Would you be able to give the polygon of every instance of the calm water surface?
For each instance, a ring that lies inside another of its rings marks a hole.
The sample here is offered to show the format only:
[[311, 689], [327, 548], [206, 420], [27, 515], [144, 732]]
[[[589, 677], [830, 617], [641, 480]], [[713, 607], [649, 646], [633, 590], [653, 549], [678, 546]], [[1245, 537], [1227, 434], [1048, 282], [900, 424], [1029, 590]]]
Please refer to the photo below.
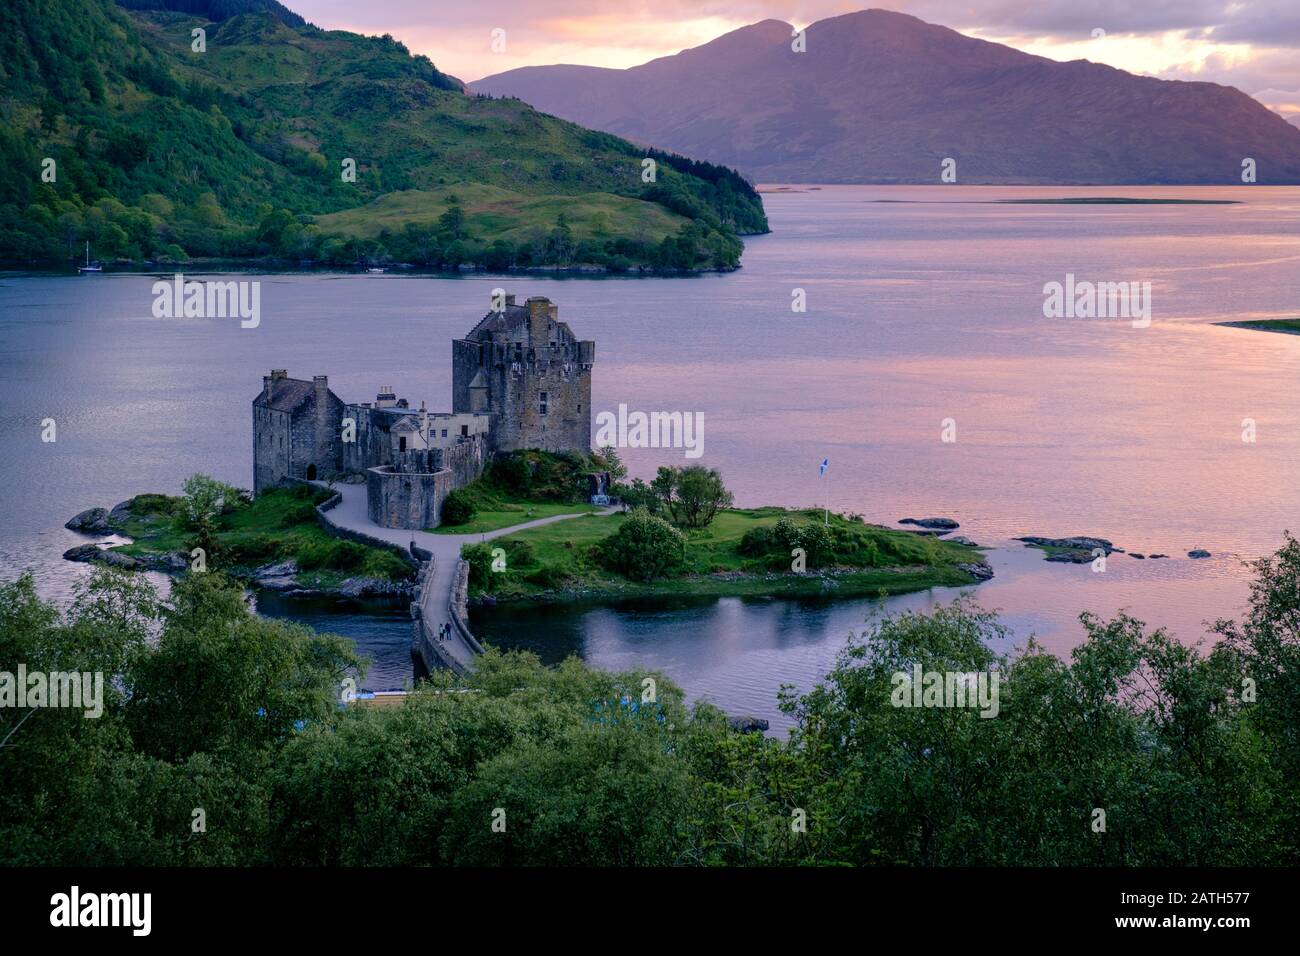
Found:
[[[37, 568], [46, 593], [62, 597], [83, 569], [61, 561], [62, 551], [84, 539], [60, 526], [74, 512], [146, 491], [178, 492], [182, 478], [199, 470], [242, 486], [251, 484], [250, 403], [267, 368], [284, 366], [295, 376], [325, 375], [344, 400], [368, 400], [382, 383], [435, 410], [450, 407], [450, 343], [484, 314], [491, 288], [551, 296], [580, 337], [597, 340], [594, 407], [702, 411], [705, 418], [705, 463], [721, 469], [739, 504], [822, 504], [887, 523], [908, 515], [947, 514], [992, 552], [996, 580], [974, 590], [983, 605], [1003, 609], [1019, 640], [1033, 633], [1059, 653], [1079, 640], [1078, 612], [1126, 609], [1191, 641], [1203, 636], [1203, 621], [1238, 612], [1247, 591], [1241, 562], [1277, 548], [1283, 529], [1300, 527], [1300, 337], [1223, 328], [1215, 321], [1300, 316], [1300, 190], [1265, 186], [1213, 189], [831, 187], [765, 195], [774, 234], [748, 240], [743, 269], [730, 275], [675, 279], [436, 278], [394, 275], [262, 275], [262, 325], [242, 330], [236, 320], [154, 319], [149, 276], [4, 277], [0, 283], [0, 574]], [[873, 608], [872, 602], [784, 602], [720, 600], [679, 607], [483, 610], [474, 616], [481, 636], [557, 659], [575, 652], [602, 668], [651, 664], [729, 709], [773, 716], [775, 689], [784, 681], [808, 687]], [[408, 622], [402, 611], [359, 615], [267, 601], [263, 610], [349, 633], [375, 660], [370, 683], [389, 687], [409, 680]], [[1043, 285], [1069, 273], [1081, 280], [1152, 282], [1153, 324], [1136, 330], [1125, 320], [1043, 318]], [[1100, 534], [1133, 551], [1171, 554], [1168, 562], [1112, 557], [1107, 574], [1044, 562], [1008, 541], [1017, 534]], [[1007, 205], [991, 199], [1112, 194], [1242, 199], [1237, 205]], [[634, 475], [649, 477], [659, 464], [681, 463], [680, 451], [645, 449], [624, 454]], [[888, 601], [889, 607], [924, 607], [954, 594], [937, 592]], [[40, 421], [58, 421], [58, 442], [40, 442]], [[956, 422], [957, 442], [941, 442], [941, 422]], [[807, 312], [790, 310], [795, 288], [806, 292]], [[1257, 442], [1241, 441], [1245, 418], [1256, 422]], [[1184, 557], [1195, 546], [1215, 553], [1207, 562]], [[829, 482], [819, 482], [817, 464], [830, 457]]]

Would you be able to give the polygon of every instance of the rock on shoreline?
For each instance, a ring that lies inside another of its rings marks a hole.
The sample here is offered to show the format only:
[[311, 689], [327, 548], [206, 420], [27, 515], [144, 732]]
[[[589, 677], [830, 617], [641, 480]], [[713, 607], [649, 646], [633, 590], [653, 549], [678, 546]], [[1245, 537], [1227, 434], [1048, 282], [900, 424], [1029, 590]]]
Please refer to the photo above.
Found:
[[1077, 536], [1061, 538], [1055, 538], [1039, 536], [1024, 536], [1014, 539], [1045, 549], [1055, 549], [1047, 553], [1045, 558], [1047, 562], [1081, 564], [1092, 562], [1095, 556], [1095, 551], [1100, 550], [1107, 555], [1114, 553], [1125, 553], [1123, 549], [1115, 547], [1108, 539], [1092, 536]]
[[899, 519], [898, 524], [903, 525], [914, 525], [921, 528], [934, 530], [951, 531], [960, 527], [959, 522], [949, 518], [938, 517], [918, 518], [907, 517], [909, 518]]
[[103, 508], [96, 507], [82, 511], [65, 523], [64, 528], [81, 533], [95, 535], [108, 535], [113, 533], [113, 529], [109, 523], [110, 512]]

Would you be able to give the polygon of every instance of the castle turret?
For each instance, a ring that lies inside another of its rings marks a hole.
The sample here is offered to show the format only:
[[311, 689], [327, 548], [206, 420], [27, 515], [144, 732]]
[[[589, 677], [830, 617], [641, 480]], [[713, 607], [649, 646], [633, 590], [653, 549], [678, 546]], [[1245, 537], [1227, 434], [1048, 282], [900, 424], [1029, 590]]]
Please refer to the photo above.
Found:
[[491, 438], [493, 448], [504, 451], [531, 448], [553, 451], [590, 452], [591, 430], [590, 379], [594, 356], [594, 342], [578, 341], [567, 324], [559, 321], [557, 306], [544, 296], [529, 297], [523, 306], [513, 304], [513, 296], [507, 296], [503, 310], [487, 314], [466, 338], [453, 343], [453, 411], [457, 413], [486, 413], [492, 415]]

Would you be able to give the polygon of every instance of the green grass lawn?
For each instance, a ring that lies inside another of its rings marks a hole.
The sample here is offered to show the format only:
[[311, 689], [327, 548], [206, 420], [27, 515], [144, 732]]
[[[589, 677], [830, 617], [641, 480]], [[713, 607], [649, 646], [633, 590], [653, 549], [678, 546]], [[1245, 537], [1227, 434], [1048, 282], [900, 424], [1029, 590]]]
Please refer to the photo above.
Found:
[[529, 195], [496, 185], [461, 182], [444, 188], [424, 190], [405, 190], [387, 194], [364, 206], [317, 217], [316, 223], [324, 232], [375, 239], [382, 230], [399, 231], [408, 222], [432, 225], [449, 207], [449, 198], [454, 196], [463, 211], [466, 230], [470, 235], [515, 243], [527, 241], [549, 232], [563, 213], [576, 240], [626, 238], [657, 243], [667, 236], [674, 235], [687, 220], [657, 204], [606, 192], [595, 192], [569, 196]]
[[545, 502], [522, 502], [507, 504], [498, 509], [477, 511], [471, 520], [461, 525], [446, 525], [427, 530], [431, 533], [448, 535], [479, 534], [539, 519], [560, 515], [588, 513], [598, 511], [599, 507], [588, 504], [576, 504]]
[[783, 514], [801, 522], [822, 522], [820, 510], [792, 511], [772, 507], [753, 509], [734, 509], [721, 512], [707, 529], [686, 532], [685, 566], [679, 575], [647, 583], [635, 581], [600, 567], [592, 553], [593, 546], [618, 529], [625, 515], [589, 515], [534, 528], [493, 540], [489, 545], [507, 548], [515, 541], [524, 542], [531, 556], [525, 565], [507, 568], [492, 593], [500, 599], [525, 598], [559, 590], [574, 597], [706, 594], [731, 595], [800, 595], [824, 593], [829, 587], [846, 596], [901, 593], [934, 586], [970, 584], [970, 576], [956, 565], [982, 560], [978, 550], [929, 537], [859, 523], [839, 515], [831, 515], [831, 525], [852, 526], [883, 546], [880, 565], [839, 569], [833, 578], [768, 569], [760, 560], [740, 553], [739, 546], [744, 533], [754, 528], [774, 525]]
[[[335, 539], [319, 525], [313, 508], [331, 495], [327, 491], [300, 486], [269, 491], [218, 519], [215, 537], [220, 550], [210, 558], [208, 567], [241, 576], [259, 566], [293, 559], [300, 567], [299, 583], [327, 588], [353, 575], [399, 581], [410, 576], [409, 567], [387, 550]], [[176, 553], [189, 554], [194, 535], [177, 527], [173, 514], [179, 499], [158, 495], [139, 496], [129, 518], [123, 524], [123, 533], [132, 538], [132, 543], [111, 549], [137, 558]]]

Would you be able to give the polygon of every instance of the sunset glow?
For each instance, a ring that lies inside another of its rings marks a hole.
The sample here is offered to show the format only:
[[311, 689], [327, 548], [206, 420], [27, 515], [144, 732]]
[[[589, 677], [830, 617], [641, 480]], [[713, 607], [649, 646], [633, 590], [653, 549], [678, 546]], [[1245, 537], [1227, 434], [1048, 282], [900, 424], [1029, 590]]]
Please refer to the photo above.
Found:
[[[1300, 64], [1295, 47], [1300, 41], [1300, 22], [1293, 5], [1277, 0], [1251, 0], [1229, 4], [1115, 4], [1108, 12], [1081, 11], [1076, 3], [1002, 0], [896, 0], [887, 7], [974, 36], [1056, 60], [1088, 59], [1134, 73], [1169, 79], [1207, 81], [1238, 87], [1294, 122], [1300, 121]], [[637, 1], [617, 4], [596, 0], [556, 3], [549, 0], [494, 0], [432, 16], [426, 5], [409, 0], [368, 7], [338, 0], [302, 0], [295, 8], [320, 27], [372, 34], [389, 33], [467, 82], [518, 67], [562, 63], [625, 68], [700, 45], [750, 23], [773, 17], [799, 26], [873, 5], [822, 0], [790, 5], [759, 0], [729, 5]], [[506, 30], [506, 49], [495, 54], [491, 48], [491, 30]]]

